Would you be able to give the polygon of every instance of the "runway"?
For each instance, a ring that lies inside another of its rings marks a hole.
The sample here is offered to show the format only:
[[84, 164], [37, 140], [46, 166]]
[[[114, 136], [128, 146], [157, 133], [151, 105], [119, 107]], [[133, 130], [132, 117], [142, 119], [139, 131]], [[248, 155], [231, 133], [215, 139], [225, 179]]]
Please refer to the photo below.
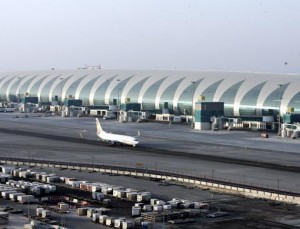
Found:
[[[297, 166], [299, 157], [297, 152], [285, 152], [281, 150], [246, 148], [241, 145], [233, 144], [235, 140], [231, 140], [232, 146], [228, 144], [205, 142], [205, 137], [209, 139], [212, 133], [201, 133], [201, 139], [197, 143], [197, 138], [200, 134], [184, 125], [173, 126], [173, 130], [167, 129], [164, 123], [146, 123], [142, 125], [135, 123], [120, 123], [113, 121], [102, 122], [103, 127], [114, 132], [125, 133], [133, 136], [139, 128], [142, 134], [141, 145], [133, 149], [129, 147], [111, 147], [104, 143], [96, 141], [94, 118], [84, 118], [80, 119], [55, 117], [14, 118], [12, 114], [0, 114], [1, 127], [0, 132], [1, 156], [8, 156], [44, 159], [50, 159], [91, 163], [99, 163], [132, 167], [139, 165], [149, 168], [190, 175], [199, 175], [249, 184], [260, 185], [267, 187], [277, 187], [300, 192], [299, 171]], [[254, 133], [219, 133], [215, 135], [221, 135], [229, 140], [228, 136], [235, 136], [240, 135], [240, 139], [235, 139], [240, 142], [246, 141], [243, 137], [248, 136]], [[79, 134], [84, 128], [88, 129], [84, 135], [84, 139], [80, 139]], [[288, 147], [293, 148], [299, 141]]]

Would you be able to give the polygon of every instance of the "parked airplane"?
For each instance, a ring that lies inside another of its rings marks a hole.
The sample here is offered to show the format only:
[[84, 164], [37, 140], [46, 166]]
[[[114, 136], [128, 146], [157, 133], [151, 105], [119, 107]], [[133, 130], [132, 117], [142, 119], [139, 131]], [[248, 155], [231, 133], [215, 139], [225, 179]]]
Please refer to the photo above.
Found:
[[139, 136], [135, 137], [124, 135], [109, 133], [105, 132], [102, 128], [98, 119], [99, 118], [96, 118], [96, 122], [97, 132], [98, 137], [103, 141], [109, 142], [112, 145], [117, 144], [121, 144], [132, 145], [134, 148], [138, 143], [139, 145], [139, 141], [136, 138], [140, 136], [140, 132], [138, 130], [138, 135]]

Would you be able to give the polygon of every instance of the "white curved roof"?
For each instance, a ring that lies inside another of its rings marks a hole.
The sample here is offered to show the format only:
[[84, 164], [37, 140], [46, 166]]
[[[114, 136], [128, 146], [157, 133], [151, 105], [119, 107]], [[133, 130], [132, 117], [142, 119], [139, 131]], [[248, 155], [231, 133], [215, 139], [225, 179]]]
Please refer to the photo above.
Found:
[[[41, 102], [47, 98], [51, 102], [56, 94], [59, 97], [67, 97], [67, 93], [72, 85], [80, 79], [79, 83], [75, 84], [76, 88], [72, 88], [74, 98], [86, 100], [88, 105], [98, 105], [94, 103], [100, 95], [105, 95], [100, 99], [107, 104], [117, 97], [116, 91], [119, 90], [119, 99], [123, 103], [133, 89], [139, 97], [134, 99], [142, 104], [150, 101], [156, 109], [160, 109], [160, 105], [167, 101], [175, 110], [180, 102], [187, 105], [185, 107], [191, 107], [192, 101], [197, 99], [199, 95], [207, 96], [207, 101], [220, 101], [224, 94], [232, 96], [233, 102], [227, 102], [225, 98], [225, 107], [229, 106], [233, 107], [234, 115], [239, 115], [241, 107], [247, 107], [245, 101], [250, 100], [249, 106], [255, 106], [256, 109], [279, 109], [279, 104], [282, 113], [291, 105], [295, 108], [296, 112], [300, 113], [300, 75], [292, 74], [259, 73], [243, 72], [200, 71], [167, 70], [126, 70], [80, 69], [61, 71], [57, 70], [41, 71], [0, 73], [0, 99], [8, 101], [15, 100], [19, 93], [22, 95], [27, 92], [32, 96], [37, 96]], [[189, 101], [180, 101], [181, 96], [189, 90], [194, 90], [191, 94]], [[87, 97], [82, 99], [82, 91], [85, 87], [89, 92]], [[276, 94], [276, 90], [280, 87], [285, 84], [284, 91]], [[253, 90], [254, 87], [264, 83], [259, 92]], [[232, 86], [241, 81], [238, 89], [233, 90]], [[192, 82], [200, 81], [194, 87], [190, 87]], [[144, 82], [138, 89], [139, 82]], [[104, 89], [104, 85], [108, 84]]]

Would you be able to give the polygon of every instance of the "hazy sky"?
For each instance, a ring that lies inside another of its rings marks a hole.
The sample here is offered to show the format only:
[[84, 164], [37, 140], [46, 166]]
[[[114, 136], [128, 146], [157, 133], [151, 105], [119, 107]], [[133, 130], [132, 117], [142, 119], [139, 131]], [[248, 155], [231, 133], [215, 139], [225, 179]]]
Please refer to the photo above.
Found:
[[27, 70], [72, 69], [87, 65], [96, 65], [101, 64], [102, 68], [159, 69], [214, 70], [250, 71], [273, 72], [287, 72], [300, 73], [300, 0], [0, 0], [0, 71]]

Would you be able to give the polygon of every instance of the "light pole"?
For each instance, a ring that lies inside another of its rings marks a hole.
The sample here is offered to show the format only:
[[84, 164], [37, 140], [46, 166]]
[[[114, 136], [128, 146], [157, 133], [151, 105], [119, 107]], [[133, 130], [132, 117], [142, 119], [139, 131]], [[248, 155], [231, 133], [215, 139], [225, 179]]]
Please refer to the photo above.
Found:
[[[20, 107], [21, 99], [21, 81], [23, 78], [22, 77], [18, 77], [19, 90], [18, 93], [18, 108], [20, 112], [22, 109], [21, 105]], [[26, 108], [25, 97], [24, 100], [24, 112], [26, 112]]]
[[117, 90], [118, 94], [117, 101], [117, 121], [119, 121], [119, 103], [120, 105], [119, 100], [119, 82], [122, 80], [118, 79], [117, 80], [118, 84], [117, 82]]
[[65, 78], [61, 77], [60, 78], [60, 86], [61, 96], [60, 107], [61, 115], [62, 113], [62, 102], [63, 98], [61, 97], [63, 96], [62, 93], [63, 95], [62, 90], [62, 80]]
[[[281, 136], [281, 111], [280, 113], [281, 109], [282, 96], [281, 94], [279, 101], [279, 108], [278, 123], [278, 136]], [[279, 88], [283, 86], [283, 84], [278, 84]]]
[[194, 99], [195, 89], [195, 85], [196, 81], [192, 81], [191, 83], [193, 87], [191, 88], [193, 88], [192, 99], [192, 117], [191, 124], [191, 128], [194, 129], [194, 121], [195, 117], [194, 108]]
[[21, 87], [20, 89], [21, 81], [22, 77], [18, 77], [19, 90], [18, 93], [18, 103], [20, 103], [20, 95]]

